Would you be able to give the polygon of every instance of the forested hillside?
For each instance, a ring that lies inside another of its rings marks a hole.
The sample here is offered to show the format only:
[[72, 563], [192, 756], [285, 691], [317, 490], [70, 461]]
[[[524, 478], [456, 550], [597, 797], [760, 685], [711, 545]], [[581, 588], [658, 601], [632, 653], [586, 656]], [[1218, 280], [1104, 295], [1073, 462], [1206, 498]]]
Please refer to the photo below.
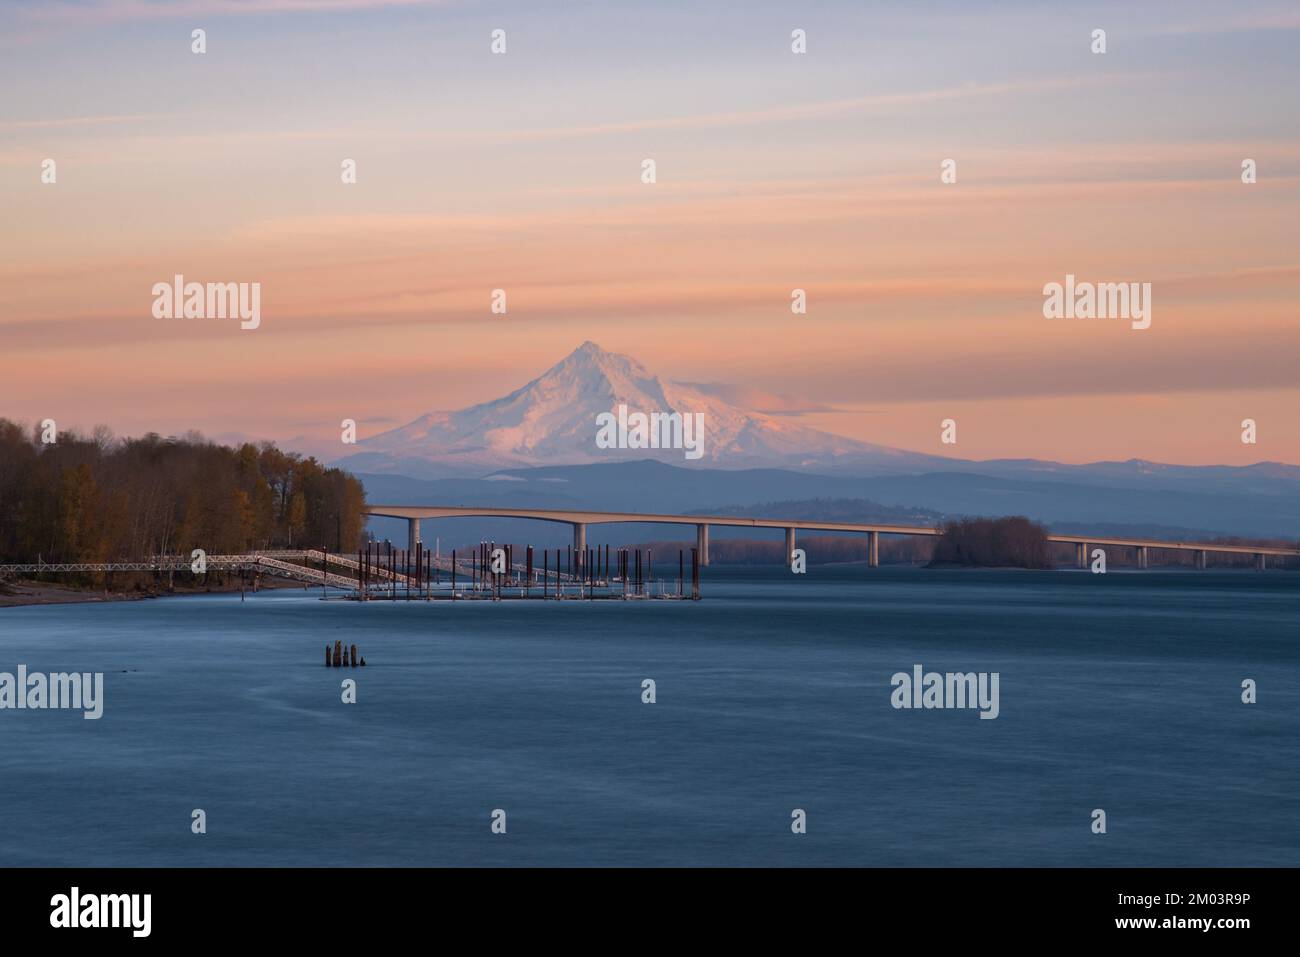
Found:
[[90, 437], [60, 432], [55, 443], [43, 444], [38, 435], [11, 421], [0, 419], [0, 561], [99, 562], [167, 554], [186, 554], [198, 547], [214, 555], [268, 547], [320, 547], [347, 550], [356, 548], [364, 526], [364, 491], [360, 482], [346, 472], [280, 450], [268, 443], [232, 448], [214, 444], [193, 433], [179, 440], [150, 434], [140, 438], [116, 440], [103, 428]]

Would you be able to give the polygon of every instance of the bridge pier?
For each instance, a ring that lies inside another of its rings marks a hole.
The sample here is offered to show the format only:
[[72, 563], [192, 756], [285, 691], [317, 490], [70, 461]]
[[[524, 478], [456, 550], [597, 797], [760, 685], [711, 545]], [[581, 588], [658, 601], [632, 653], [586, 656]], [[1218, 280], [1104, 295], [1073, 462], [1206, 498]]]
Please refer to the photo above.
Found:
[[1266, 555], [1263, 553], [1257, 553], [1255, 557], [1255, 568], [1259, 571], [1266, 571]]
[[1085, 569], [1088, 567], [1087, 554], [1087, 543], [1076, 543], [1076, 562], [1078, 568]]
[[1147, 546], [1137, 546], [1136, 553], [1137, 567], [1140, 569], [1147, 569], [1149, 566], [1149, 558]]
[[1207, 566], [1207, 550], [1197, 550], [1195, 553], [1195, 567], [1199, 570], [1206, 570]]
[[788, 526], [785, 530], [785, 565], [790, 566], [793, 561], [793, 553], [796, 547], [796, 529]]
[[585, 562], [586, 548], [586, 524], [575, 522], [573, 526], [574, 535], [573, 540], [574, 558], [575, 568], [581, 568]]
[[420, 518], [411, 518], [407, 520], [408, 522], [408, 554], [413, 557], [415, 553], [417, 543], [421, 543]]
[[875, 531], [868, 531], [868, 567], [879, 567], [879, 532]]
[[705, 566], [709, 565], [709, 526], [706, 524], [697, 524], [697, 548], [699, 556], [699, 566]]

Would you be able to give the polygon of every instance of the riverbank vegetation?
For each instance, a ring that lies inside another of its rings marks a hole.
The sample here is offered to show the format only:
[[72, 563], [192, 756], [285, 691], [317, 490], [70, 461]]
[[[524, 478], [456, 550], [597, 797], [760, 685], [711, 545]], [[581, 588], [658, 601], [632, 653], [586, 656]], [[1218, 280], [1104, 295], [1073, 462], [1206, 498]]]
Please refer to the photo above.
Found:
[[39, 433], [0, 418], [0, 562], [109, 562], [164, 554], [187, 555], [195, 548], [214, 554], [236, 553], [256, 548], [305, 547], [353, 551], [363, 535], [365, 498], [361, 482], [346, 472], [279, 449], [269, 443], [228, 448], [191, 433], [181, 439], [150, 434], [137, 439], [116, 439], [101, 427], [90, 437], [63, 431], [54, 443], [42, 443]]
[[947, 522], [943, 526], [943, 534], [936, 539], [931, 564], [935, 566], [952, 565], [987, 567], [1014, 567], [1034, 569], [1046, 569], [1054, 567], [1048, 547], [1046, 529], [1021, 515], [1001, 518], [967, 518]]

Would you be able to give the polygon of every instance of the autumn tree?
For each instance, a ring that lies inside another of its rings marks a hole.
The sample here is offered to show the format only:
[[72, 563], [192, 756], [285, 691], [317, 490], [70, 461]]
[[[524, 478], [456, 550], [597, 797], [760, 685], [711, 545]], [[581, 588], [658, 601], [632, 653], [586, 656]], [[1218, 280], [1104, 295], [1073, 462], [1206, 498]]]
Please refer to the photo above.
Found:
[[192, 433], [180, 439], [153, 434], [119, 441], [101, 426], [88, 439], [73, 432], [61, 432], [53, 444], [42, 443], [38, 432], [0, 418], [0, 561], [69, 561], [102, 562], [190, 552], [197, 547], [214, 554], [292, 545], [350, 550], [359, 543], [366, 519], [364, 489], [355, 476], [265, 444], [226, 448]]

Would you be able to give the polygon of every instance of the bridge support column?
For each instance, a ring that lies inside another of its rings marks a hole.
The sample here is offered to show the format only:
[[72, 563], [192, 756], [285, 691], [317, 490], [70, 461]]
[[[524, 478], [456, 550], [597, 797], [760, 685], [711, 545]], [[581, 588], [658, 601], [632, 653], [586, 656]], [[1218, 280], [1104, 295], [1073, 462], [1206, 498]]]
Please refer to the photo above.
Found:
[[573, 536], [574, 564], [575, 569], [579, 569], [585, 564], [586, 544], [586, 524], [574, 522], [573, 526], [574, 538]]
[[1088, 567], [1088, 562], [1087, 558], [1088, 548], [1087, 543], [1078, 543], [1076, 546], [1076, 555], [1077, 567], [1084, 569]]
[[1199, 570], [1206, 570], [1207, 566], [1207, 554], [1206, 550], [1197, 550], [1195, 553], [1195, 567]]
[[706, 567], [709, 563], [709, 526], [706, 524], [697, 524], [697, 548], [699, 555], [699, 564]]
[[787, 567], [791, 565], [793, 561], [793, 553], [796, 547], [796, 529], [792, 527], [785, 528], [785, 563]]
[[1138, 546], [1136, 550], [1137, 554], [1137, 567], [1140, 569], [1147, 569], [1149, 566], [1149, 558], [1147, 546]]
[[868, 567], [879, 567], [879, 533], [876, 531], [868, 531]]
[[416, 548], [416, 544], [421, 542], [420, 519], [416, 518], [407, 519], [408, 523], [408, 552], [413, 561]]
[[1255, 557], [1255, 564], [1256, 570], [1261, 571], [1266, 570], [1266, 555], [1263, 553], [1258, 553]]

